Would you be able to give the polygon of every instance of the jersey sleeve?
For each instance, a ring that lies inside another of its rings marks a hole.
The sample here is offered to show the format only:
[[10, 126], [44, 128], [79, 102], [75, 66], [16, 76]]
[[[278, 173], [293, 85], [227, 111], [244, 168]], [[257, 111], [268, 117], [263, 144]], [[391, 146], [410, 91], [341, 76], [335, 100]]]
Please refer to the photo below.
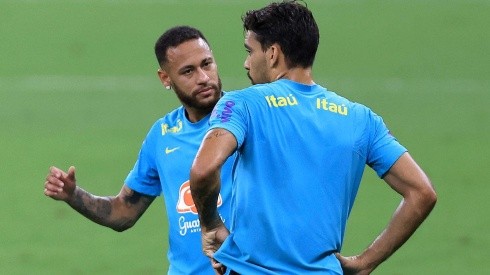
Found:
[[374, 170], [380, 178], [383, 178], [384, 176], [393, 165], [407, 149], [398, 142], [388, 129], [382, 118], [370, 110], [368, 117], [370, 127], [369, 140], [367, 154], [367, 164]]
[[215, 107], [211, 115], [209, 122], [210, 126], [209, 130], [217, 128], [222, 128], [227, 130], [231, 132], [235, 137], [237, 141], [238, 149], [243, 144], [246, 132], [247, 126], [247, 117], [246, 106], [243, 100], [236, 96], [238, 92], [228, 92], [221, 98]]
[[155, 147], [154, 139], [152, 137], [154, 132], [155, 126], [154, 126], [147, 136], [143, 143], [139, 153], [138, 158], [133, 168], [129, 173], [125, 181], [125, 183], [128, 187], [137, 192], [152, 196], [159, 196], [162, 191], [157, 169], [153, 148]]

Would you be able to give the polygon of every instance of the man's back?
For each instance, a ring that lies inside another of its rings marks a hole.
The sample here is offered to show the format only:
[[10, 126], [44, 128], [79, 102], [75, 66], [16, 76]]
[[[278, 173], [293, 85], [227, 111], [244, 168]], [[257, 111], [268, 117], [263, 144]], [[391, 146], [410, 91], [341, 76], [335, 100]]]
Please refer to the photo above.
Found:
[[[244, 63], [248, 78], [255, 84], [266, 83], [225, 95], [218, 103], [210, 121], [212, 129], [205, 136], [191, 168], [190, 184], [201, 222], [203, 249], [206, 255], [219, 261], [212, 266], [222, 275], [224, 267], [241, 274], [303, 274], [307, 273], [336, 274], [342, 273], [369, 274], [407, 241], [431, 211], [437, 198], [429, 179], [403, 147], [389, 133], [381, 118], [364, 106], [350, 102], [314, 84], [312, 68], [319, 42], [319, 30], [311, 11], [303, 3], [294, 0], [272, 3], [262, 8], [247, 11], [242, 18], [245, 32], [244, 46], [247, 53]], [[395, 192], [404, 197], [382, 233], [360, 254], [350, 257], [335, 253], [340, 251], [346, 222], [366, 164], [370, 165]], [[221, 183], [218, 176], [227, 157], [236, 152], [238, 157], [233, 174], [235, 203], [231, 232], [219, 219], [216, 202]]]
[[[287, 80], [280, 80], [271, 84], [259, 85], [240, 91], [227, 94], [218, 105], [210, 121], [213, 128], [225, 128], [234, 134], [238, 142], [238, 160], [234, 176], [235, 213], [240, 217], [235, 217], [231, 229], [232, 233], [214, 257], [239, 273], [264, 272], [258, 266], [265, 266], [271, 272], [300, 272], [301, 268], [325, 272], [326, 269], [341, 273], [341, 267], [333, 253], [340, 250], [346, 222], [356, 194], [365, 164], [371, 162], [375, 163], [375, 168], [380, 175], [384, 174], [405, 150], [390, 136], [381, 119], [364, 106], [353, 103], [317, 85], [305, 85]], [[377, 150], [378, 146], [392, 146], [391, 154], [379, 155]], [[233, 266], [236, 260], [253, 264], [242, 269]]]

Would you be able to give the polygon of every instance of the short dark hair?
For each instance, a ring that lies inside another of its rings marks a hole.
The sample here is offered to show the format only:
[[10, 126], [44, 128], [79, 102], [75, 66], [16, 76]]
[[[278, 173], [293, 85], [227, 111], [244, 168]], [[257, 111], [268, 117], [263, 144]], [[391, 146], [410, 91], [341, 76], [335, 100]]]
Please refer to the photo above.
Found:
[[155, 44], [154, 48], [156, 57], [158, 62], [161, 67], [167, 62], [167, 52], [168, 48], [175, 47], [181, 44], [190, 40], [202, 38], [209, 46], [208, 40], [204, 36], [198, 29], [188, 26], [176, 26], [169, 29], [162, 34], [158, 39]]
[[279, 2], [272, 3], [265, 7], [258, 10], [250, 10], [242, 17], [244, 30], [254, 32], [264, 51], [274, 43], [279, 44], [285, 56], [288, 67], [301, 67], [306, 68], [312, 66], [315, 58], [319, 42], [319, 30], [315, 20], [311, 12], [307, 7], [306, 2], [304, 5], [299, 3], [295, 0]]

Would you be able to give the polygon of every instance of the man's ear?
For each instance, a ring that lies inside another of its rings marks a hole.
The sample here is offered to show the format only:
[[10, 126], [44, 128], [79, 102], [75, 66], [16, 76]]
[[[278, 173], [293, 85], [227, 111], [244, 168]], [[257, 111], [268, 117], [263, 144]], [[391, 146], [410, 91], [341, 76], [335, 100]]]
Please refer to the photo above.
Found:
[[282, 51], [280, 46], [276, 43], [275, 43], [269, 47], [266, 52], [266, 56], [269, 67], [272, 68], [277, 67], [280, 60], [280, 55], [282, 55]]
[[157, 72], [157, 74], [161, 82], [166, 89], [170, 90], [171, 88], [171, 83], [170, 78], [167, 72], [163, 69], [159, 68]]

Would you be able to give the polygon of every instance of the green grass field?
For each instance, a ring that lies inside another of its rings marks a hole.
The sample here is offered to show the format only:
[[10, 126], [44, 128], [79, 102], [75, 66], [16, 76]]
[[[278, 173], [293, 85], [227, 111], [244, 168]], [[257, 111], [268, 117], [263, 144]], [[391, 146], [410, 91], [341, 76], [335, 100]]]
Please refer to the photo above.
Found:
[[[153, 53], [153, 43], [165, 29], [178, 24], [188, 24], [200, 28], [212, 44], [226, 91], [249, 85], [242, 66], [245, 56], [240, 16], [247, 10], [263, 6], [267, 1], [212, 0], [208, 1], [106, 0], [0, 0], [0, 185], [1, 216], [0, 231], [0, 274], [162, 274], [166, 272], [167, 229], [163, 202], [158, 198], [134, 228], [122, 234], [89, 222], [63, 203], [46, 198], [43, 194], [44, 179], [51, 164], [66, 169], [70, 164], [77, 167], [78, 182], [84, 189], [99, 195], [116, 195], [132, 166], [146, 132], [155, 120], [178, 105], [174, 94], [163, 89], [156, 76], [157, 65]], [[378, 269], [374, 274], [484, 274], [489, 271], [490, 243], [490, 171], [490, 34], [490, 0], [408, 1], [358, 1], [308, 0], [309, 5], [318, 21], [321, 32], [321, 42], [313, 73], [317, 82], [353, 100], [366, 104], [383, 117], [393, 132], [428, 173], [438, 191], [439, 201], [433, 213], [408, 243]], [[367, 168], [347, 230], [343, 254], [354, 254], [363, 250], [384, 227], [401, 199]]]

